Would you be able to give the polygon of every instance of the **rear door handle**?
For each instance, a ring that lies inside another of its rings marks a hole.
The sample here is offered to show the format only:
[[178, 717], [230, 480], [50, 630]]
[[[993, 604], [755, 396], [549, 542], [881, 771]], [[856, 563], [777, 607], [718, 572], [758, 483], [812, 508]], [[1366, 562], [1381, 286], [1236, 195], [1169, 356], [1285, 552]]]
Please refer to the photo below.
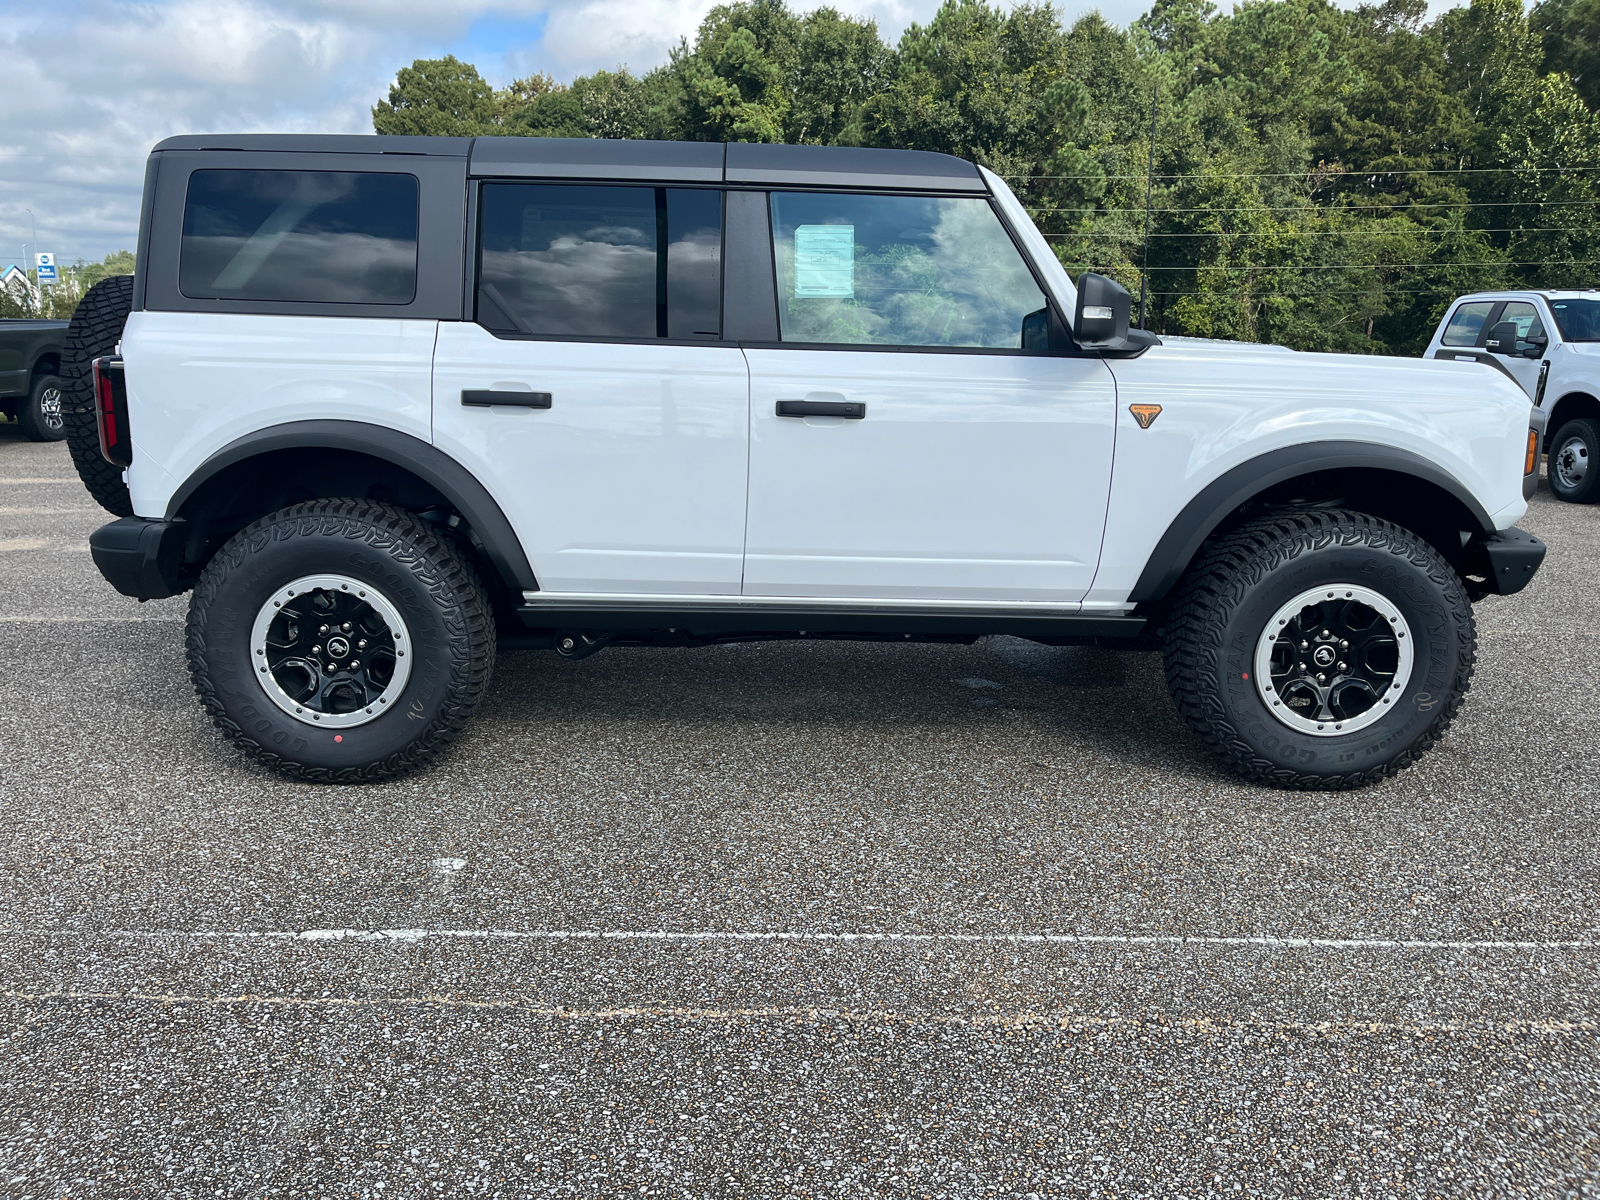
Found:
[[864, 419], [866, 412], [866, 402], [794, 400], [778, 400], [776, 404], [776, 416], [783, 417], [830, 416], [848, 419]]
[[508, 406], [538, 409], [550, 409], [552, 405], [552, 393], [512, 390], [463, 390], [461, 394], [461, 405], [476, 407]]

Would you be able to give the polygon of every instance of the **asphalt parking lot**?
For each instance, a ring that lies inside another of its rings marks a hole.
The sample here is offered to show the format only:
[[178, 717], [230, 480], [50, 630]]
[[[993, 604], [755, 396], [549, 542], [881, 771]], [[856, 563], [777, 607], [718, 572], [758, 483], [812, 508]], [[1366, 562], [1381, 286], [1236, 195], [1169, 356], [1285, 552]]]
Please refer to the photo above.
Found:
[[64, 446], [34, 446], [0, 423], [0, 1194], [7, 1197], [838, 1196], [1600, 1196], [1600, 595], [1600, 510], [1559, 505], [1541, 491], [1523, 525], [1551, 544], [1546, 568], [1523, 595], [1479, 604], [1479, 670], [1465, 714], [1441, 748], [1395, 780], [1355, 794], [1290, 794], [1239, 785], [1207, 765], [1167, 699], [1158, 658], [991, 638], [969, 648], [794, 643], [691, 650], [612, 649], [575, 664], [533, 650], [504, 653], [487, 706], [436, 769], [386, 786], [290, 784], [244, 760], [208, 728], [183, 666], [182, 599], [140, 605], [112, 593], [89, 561], [87, 535], [106, 518], [78, 485]]

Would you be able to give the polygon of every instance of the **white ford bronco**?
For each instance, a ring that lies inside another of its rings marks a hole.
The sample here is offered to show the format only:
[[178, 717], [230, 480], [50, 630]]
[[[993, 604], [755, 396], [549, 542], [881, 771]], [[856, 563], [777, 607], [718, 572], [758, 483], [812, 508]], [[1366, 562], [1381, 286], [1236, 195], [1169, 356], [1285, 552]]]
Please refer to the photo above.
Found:
[[1476, 652], [1472, 600], [1524, 587], [1545, 547], [1514, 527], [1537, 480], [1538, 412], [1508, 378], [1433, 361], [1297, 354], [1276, 348], [1172, 340], [1130, 328], [1128, 292], [1092, 273], [1073, 284], [1013, 193], [991, 172], [940, 154], [806, 146], [336, 136], [184, 136], [159, 143], [148, 162], [136, 276], [97, 287], [75, 316], [63, 367], [73, 454], [93, 495], [120, 518], [92, 536], [94, 561], [119, 592], [145, 600], [190, 591], [187, 660], [214, 722], [250, 754], [297, 777], [332, 781], [377, 780], [424, 764], [456, 736], [485, 692], [500, 638], [578, 658], [612, 645], [691, 646], [779, 637], [971, 642], [987, 634], [1162, 650], [1177, 708], [1220, 760], [1250, 779], [1302, 789], [1357, 787], [1406, 767], [1442, 735], [1467, 693]]
[[1460, 297], [1445, 314], [1424, 355], [1430, 358], [1484, 363], [1516, 381], [1547, 417], [1548, 483], [1556, 498], [1575, 503], [1600, 503], [1600, 292], [1589, 290], [1486, 292]]

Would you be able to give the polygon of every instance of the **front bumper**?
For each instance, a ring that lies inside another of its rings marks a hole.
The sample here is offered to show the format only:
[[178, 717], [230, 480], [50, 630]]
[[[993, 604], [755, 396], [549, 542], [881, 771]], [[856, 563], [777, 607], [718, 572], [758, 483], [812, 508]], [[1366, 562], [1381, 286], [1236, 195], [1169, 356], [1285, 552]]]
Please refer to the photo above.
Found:
[[1477, 589], [1485, 594], [1509, 595], [1520, 591], [1530, 582], [1542, 563], [1547, 547], [1542, 541], [1520, 529], [1514, 527], [1472, 539], [1463, 551], [1462, 572], [1471, 584], [1480, 578], [1484, 581]]
[[187, 522], [128, 517], [100, 527], [90, 536], [90, 547], [93, 560], [103, 576], [122, 594], [141, 600], [160, 599], [179, 594], [190, 586], [183, 573], [184, 551], [190, 529]]

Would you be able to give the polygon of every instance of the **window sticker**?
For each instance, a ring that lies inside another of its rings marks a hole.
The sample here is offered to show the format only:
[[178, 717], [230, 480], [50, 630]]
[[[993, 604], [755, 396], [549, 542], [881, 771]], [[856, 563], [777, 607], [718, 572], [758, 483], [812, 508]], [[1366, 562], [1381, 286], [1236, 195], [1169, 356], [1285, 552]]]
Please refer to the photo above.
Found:
[[794, 235], [794, 295], [798, 298], [854, 298], [854, 283], [855, 228], [852, 224], [797, 225]]

